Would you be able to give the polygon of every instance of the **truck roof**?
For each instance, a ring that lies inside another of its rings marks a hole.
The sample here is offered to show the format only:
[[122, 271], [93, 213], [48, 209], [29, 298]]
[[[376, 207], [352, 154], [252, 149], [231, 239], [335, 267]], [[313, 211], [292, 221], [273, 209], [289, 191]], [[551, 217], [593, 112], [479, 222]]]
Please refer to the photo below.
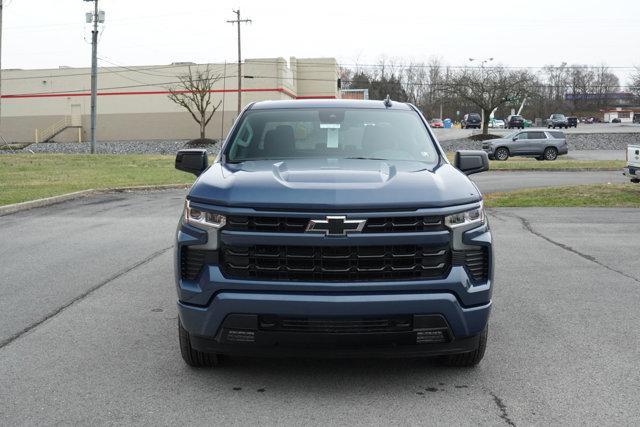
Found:
[[391, 107], [385, 107], [384, 100], [353, 100], [331, 99], [307, 99], [303, 100], [288, 100], [258, 101], [251, 105], [250, 109], [293, 109], [308, 108], [312, 109], [319, 108], [339, 108], [362, 109], [381, 109], [404, 110], [411, 110], [410, 105], [399, 101], [391, 101]]

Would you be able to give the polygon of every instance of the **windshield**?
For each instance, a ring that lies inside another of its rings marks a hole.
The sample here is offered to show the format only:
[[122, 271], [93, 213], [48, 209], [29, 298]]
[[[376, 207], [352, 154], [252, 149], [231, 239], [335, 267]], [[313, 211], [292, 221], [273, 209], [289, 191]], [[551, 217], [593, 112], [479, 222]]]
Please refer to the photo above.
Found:
[[314, 109], [295, 109], [250, 110], [243, 117], [238, 131], [234, 134], [225, 151], [228, 162], [309, 158], [339, 159], [343, 158], [406, 161], [416, 161], [435, 164], [439, 159], [438, 153], [424, 124], [416, 113], [411, 111], [372, 109], [324, 108]]
[[566, 117], [562, 114], [553, 114], [552, 117], [554, 119], [563, 119]]

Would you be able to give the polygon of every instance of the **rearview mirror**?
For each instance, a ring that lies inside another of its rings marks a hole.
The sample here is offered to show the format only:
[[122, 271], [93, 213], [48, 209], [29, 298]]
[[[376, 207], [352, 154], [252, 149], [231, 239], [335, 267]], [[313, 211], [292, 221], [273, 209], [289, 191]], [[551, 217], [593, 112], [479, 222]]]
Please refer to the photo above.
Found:
[[206, 150], [196, 149], [186, 149], [178, 151], [175, 161], [175, 168], [179, 170], [195, 174], [193, 175], [199, 176], [208, 166], [208, 158]]
[[454, 164], [455, 167], [467, 175], [481, 172], [489, 170], [489, 160], [486, 152], [479, 150], [461, 150], [456, 152]]

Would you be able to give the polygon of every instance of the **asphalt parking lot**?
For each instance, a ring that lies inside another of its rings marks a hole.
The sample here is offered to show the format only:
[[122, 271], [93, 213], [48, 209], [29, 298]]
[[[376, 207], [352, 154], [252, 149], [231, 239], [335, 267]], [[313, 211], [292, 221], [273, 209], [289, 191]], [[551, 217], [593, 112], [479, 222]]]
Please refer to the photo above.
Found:
[[[496, 281], [488, 353], [478, 369], [448, 369], [426, 360], [282, 360], [239, 358], [229, 360], [218, 370], [193, 370], [182, 363], [177, 343], [175, 294], [172, 276], [173, 233], [185, 190], [107, 194], [0, 217], [0, 293], [0, 424], [164, 424], [185, 423], [248, 424], [482, 424], [632, 424], [640, 418], [640, 373], [638, 365], [640, 306], [640, 281], [636, 242], [628, 237], [640, 224], [640, 209], [502, 209], [489, 212], [496, 242]], [[496, 191], [495, 174], [480, 174], [479, 185], [486, 191]]]

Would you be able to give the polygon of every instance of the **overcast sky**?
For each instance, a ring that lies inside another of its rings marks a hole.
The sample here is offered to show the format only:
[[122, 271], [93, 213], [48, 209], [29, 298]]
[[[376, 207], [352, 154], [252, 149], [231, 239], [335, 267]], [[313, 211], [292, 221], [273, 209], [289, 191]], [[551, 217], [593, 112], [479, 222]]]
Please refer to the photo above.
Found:
[[[372, 64], [382, 55], [402, 61], [425, 61], [432, 56], [438, 56], [451, 65], [467, 64], [469, 57], [494, 57], [496, 62], [514, 66], [539, 67], [546, 64], [575, 63], [608, 63], [623, 79], [631, 66], [640, 65], [640, 0], [619, 0], [612, 2], [589, 0], [528, 0], [386, 1], [359, 1], [175, 0], [100, 0], [100, 8], [106, 11], [106, 21], [100, 39], [99, 56], [116, 64], [129, 65], [165, 64], [177, 61], [211, 62], [234, 61], [236, 57], [236, 29], [224, 20], [233, 19], [232, 9], [239, 7], [243, 15], [253, 20], [253, 24], [243, 25], [243, 57], [335, 57], [343, 64]], [[2, 63], [3, 68], [54, 68], [60, 66], [90, 66], [90, 31], [83, 15], [94, 5], [80, 0], [5, 0]]]

